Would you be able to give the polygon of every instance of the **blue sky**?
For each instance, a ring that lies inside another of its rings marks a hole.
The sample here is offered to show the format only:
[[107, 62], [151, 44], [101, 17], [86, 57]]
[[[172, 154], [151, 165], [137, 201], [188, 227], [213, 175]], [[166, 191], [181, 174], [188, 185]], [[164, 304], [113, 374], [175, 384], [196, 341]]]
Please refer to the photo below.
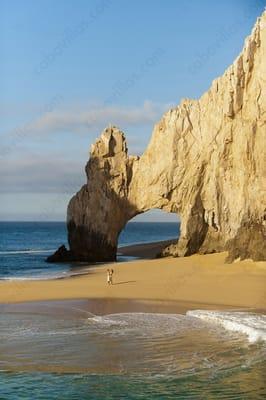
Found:
[[[223, 73], [242, 49], [245, 37], [249, 34], [255, 21], [265, 7], [265, 0], [226, 0], [219, 2], [208, 0], [153, 0], [132, 1], [108, 0], [34, 0], [0, 0], [0, 113], [1, 117], [0, 134], [1, 141], [0, 162], [1, 220], [65, 220], [67, 202], [85, 181], [84, 166], [87, 160], [90, 146], [109, 123], [117, 125], [126, 133], [130, 154], [141, 154], [149, 140], [153, 125], [171, 105], [177, 105], [183, 97], [198, 98], [210, 85], [212, 80]], [[141, 217], [156, 220], [166, 220], [174, 216], [151, 213]]]

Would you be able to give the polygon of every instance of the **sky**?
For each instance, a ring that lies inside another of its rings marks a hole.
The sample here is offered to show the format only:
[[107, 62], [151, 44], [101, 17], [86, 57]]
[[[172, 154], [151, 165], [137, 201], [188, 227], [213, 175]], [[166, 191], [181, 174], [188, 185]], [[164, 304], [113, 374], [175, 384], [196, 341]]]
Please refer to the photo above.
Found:
[[[222, 74], [238, 55], [257, 18], [264, 11], [266, 0], [225, 0], [220, 2], [209, 0], [123, 0], [0, 0], [0, 197], [0, 220], [65, 220], [67, 203], [86, 180], [84, 166], [88, 159], [90, 146], [109, 123], [114, 124], [125, 132], [130, 154], [142, 154], [149, 140], [153, 126], [167, 109], [179, 103], [182, 98], [198, 98], [210, 87], [212, 80]], [[176, 220], [176, 216], [156, 211], [152, 211], [139, 216], [139, 220], [160, 221]]]

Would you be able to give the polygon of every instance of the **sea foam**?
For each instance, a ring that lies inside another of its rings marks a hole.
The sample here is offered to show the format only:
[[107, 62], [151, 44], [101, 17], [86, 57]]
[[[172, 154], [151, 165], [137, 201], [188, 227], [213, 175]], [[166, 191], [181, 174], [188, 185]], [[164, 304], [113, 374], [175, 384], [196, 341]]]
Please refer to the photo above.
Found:
[[23, 250], [16, 250], [4, 251], [0, 251], [0, 255], [11, 255], [28, 254], [36, 254], [51, 253], [55, 251], [55, 249], [25, 249]]
[[266, 341], [266, 315], [256, 313], [246, 312], [209, 311], [201, 310], [194, 310], [192, 311], [188, 311], [187, 315], [191, 317], [198, 318], [207, 322], [217, 324], [230, 331], [238, 332], [246, 335], [251, 343], [261, 340], [262, 341]]

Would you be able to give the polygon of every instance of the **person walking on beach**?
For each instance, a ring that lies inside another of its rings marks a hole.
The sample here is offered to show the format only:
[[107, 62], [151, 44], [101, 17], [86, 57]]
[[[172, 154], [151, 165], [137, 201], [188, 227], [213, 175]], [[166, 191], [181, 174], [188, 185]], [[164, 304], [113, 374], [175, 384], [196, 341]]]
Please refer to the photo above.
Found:
[[114, 271], [112, 268], [110, 271], [110, 283], [113, 284], [113, 275]]
[[111, 283], [111, 273], [109, 269], [107, 269], [107, 282], [109, 286]]

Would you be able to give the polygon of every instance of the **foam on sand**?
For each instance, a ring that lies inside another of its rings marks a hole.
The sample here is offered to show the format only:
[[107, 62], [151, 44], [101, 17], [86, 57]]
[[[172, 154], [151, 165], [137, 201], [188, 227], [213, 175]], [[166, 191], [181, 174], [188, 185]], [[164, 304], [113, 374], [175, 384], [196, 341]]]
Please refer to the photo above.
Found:
[[188, 316], [198, 318], [205, 321], [212, 323], [217, 324], [230, 331], [239, 332], [243, 334], [247, 335], [249, 341], [253, 343], [259, 340], [266, 341], [266, 315], [253, 313], [249, 312], [240, 312], [214, 311], [196, 310], [186, 312]]

